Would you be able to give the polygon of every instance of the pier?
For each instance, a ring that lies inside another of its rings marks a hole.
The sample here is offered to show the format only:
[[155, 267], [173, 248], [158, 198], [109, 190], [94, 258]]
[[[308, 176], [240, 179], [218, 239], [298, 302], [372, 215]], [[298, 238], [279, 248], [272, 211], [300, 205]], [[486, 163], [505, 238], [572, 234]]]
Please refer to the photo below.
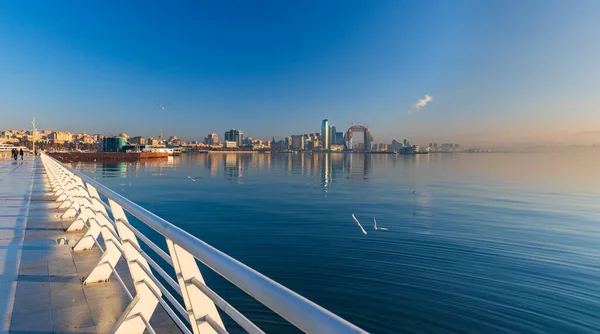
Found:
[[[203, 279], [197, 261], [201, 262], [301, 330], [308, 333], [363, 333], [361, 329], [232, 258], [90, 178], [44, 154], [39, 157], [28, 157], [23, 161], [4, 160], [0, 162], [0, 301], [1, 333], [66, 333], [227, 333], [222, 317], [228, 317], [249, 333], [263, 333], [261, 329], [210, 288]], [[125, 211], [159, 233], [166, 241], [167, 249], [160, 248], [133, 226]]]

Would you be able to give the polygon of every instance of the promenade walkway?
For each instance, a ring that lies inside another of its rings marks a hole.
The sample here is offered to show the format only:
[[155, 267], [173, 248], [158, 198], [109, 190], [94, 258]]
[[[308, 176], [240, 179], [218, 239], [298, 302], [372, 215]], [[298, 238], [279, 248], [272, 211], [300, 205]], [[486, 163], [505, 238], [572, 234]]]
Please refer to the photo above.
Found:
[[[25, 161], [0, 160], [0, 333], [107, 333], [130, 302], [117, 281], [84, 285], [80, 281], [97, 263], [101, 255], [97, 248], [80, 252], [71, 251], [72, 246], [83, 234], [63, 232], [73, 219], [60, 219], [62, 212], [51, 193], [45, 171], [40, 160], [27, 157]], [[158, 333], [180, 332], [160, 306], [150, 322]], [[133, 291], [131, 278], [123, 275], [126, 284]], [[124, 266], [122, 272], [127, 274], [126, 264], [122, 261], [116, 266]]]

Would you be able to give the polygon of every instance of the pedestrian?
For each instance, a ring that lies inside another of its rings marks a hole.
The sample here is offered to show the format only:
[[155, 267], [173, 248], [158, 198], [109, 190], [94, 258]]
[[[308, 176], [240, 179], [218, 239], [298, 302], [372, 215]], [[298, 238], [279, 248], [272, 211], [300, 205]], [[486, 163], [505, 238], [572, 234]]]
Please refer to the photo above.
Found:
[[16, 148], [13, 148], [13, 156], [14, 160], [17, 160], [18, 154], [18, 152]]
[[22, 147], [19, 152], [21, 159], [22, 161], [23, 159], [24, 153]]

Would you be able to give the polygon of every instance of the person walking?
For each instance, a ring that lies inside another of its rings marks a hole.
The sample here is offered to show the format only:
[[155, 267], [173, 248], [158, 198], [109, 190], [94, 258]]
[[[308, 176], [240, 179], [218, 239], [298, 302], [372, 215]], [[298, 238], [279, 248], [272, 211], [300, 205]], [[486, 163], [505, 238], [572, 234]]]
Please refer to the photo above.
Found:
[[13, 154], [13, 159], [16, 160], [17, 160], [18, 154], [18, 152], [16, 148], [13, 148], [12, 152]]
[[22, 147], [19, 151], [19, 154], [21, 158], [22, 161], [23, 159], [24, 153]]

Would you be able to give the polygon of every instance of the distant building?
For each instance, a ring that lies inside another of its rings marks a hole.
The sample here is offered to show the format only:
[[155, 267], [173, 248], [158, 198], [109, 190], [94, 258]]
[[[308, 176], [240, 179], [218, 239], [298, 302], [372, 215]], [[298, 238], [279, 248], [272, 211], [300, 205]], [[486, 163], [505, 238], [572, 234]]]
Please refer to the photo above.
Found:
[[403, 146], [405, 147], [409, 146], [409, 141], [405, 138], [403, 141]]
[[[324, 119], [322, 122], [321, 137], [322, 145], [320, 146], [324, 149], [329, 149], [330, 141], [329, 137], [330, 139], [329, 133], [330, 135], [330, 130], [329, 126], [328, 119]], [[314, 145], [317, 146], [319, 145]]]
[[146, 143], [146, 139], [140, 136], [138, 136], [130, 138], [129, 143], [133, 145], [145, 145]]
[[243, 144], [243, 131], [234, 129], [232, 129], [226, 132], [225, 133], [224, 140], [227, 141], [231, 141], [236, 142], [237, 147], [241, 147]]
[[233, 141], [231, 141], [225, 140], [224, 144], [224, 148], [237, 148], [238, 146], [237, 142]]
[[387, 151], [388, 149], [388, 145], [384, 143], [379, 143], [377, 146], [377, 150], [382, 151]]
[[342, 132], [336, 132], [335, 135], [335, 144], [338, 145], [344, 145], [344, 133]]
[[54, 131], [56, 132], [52, 132], [49, 136], [49, 140], [53, 143], [57, 143], [61, 144], [67, 142], [72, 142], [72, 138], [73, 138], [72, 134], [70, 132], [66, 132]]
[[127, 145], [127, 139], [122, 137], [105, 137], [103, 140], [103, 152], [121, 152], [123, 148]]
[[154, 146], [159, 146], [160, 142], [160, 141], [152, 137], [149, 137], [147, 141], [147, 145]]
[[292, 146], [292, 138], [293, 137], [289, 136], [285, 138], [285, 148], [288, 149]]
[[215, 145], [219, 142], [218, 137], [219, 136], [215, 133], [210, 133], [205, 139], [204, 141], [206, 145]]
[[335, 145], [337, 144], [336, 139], [336, 127], [334, 126], [330, 126], [329, 137], [329, 141], [330, 145]]
[[291, 142], [292, 140], [291, 148], [294, 149], [300, 150], [304, 150], [305, 146], [305, 142], [306, 138], [304, 135], [295, 135], [291, 136]]
[[402, 145], [404, 144], [395, 140], [393, 140], [392, 143], [388, 149], [392, 151], [399, 152], [401, 151], [404, 145]]

